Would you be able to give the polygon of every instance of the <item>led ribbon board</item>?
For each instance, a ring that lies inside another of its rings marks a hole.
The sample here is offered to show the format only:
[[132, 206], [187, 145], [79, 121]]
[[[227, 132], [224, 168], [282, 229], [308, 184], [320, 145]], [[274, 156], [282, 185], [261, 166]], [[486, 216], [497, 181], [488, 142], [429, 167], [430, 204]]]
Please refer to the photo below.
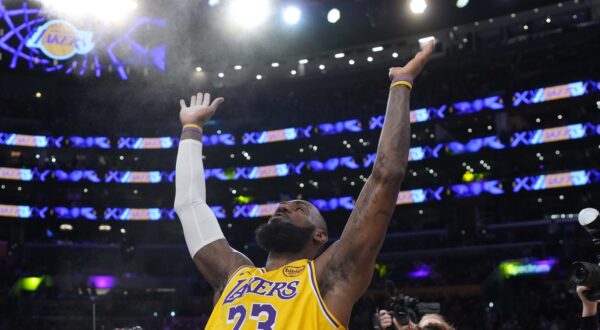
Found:
[[167, 149], [172, 148], [177, 145], [176, 141], [179, 141], [174, 138], [168, 137], [155, 137], [157, 138], [141, 137], [136, 138], [134, 137], [121, 137], [118, 141], [117, 148], [120, 149]]
[[[104, 214], [104, 220], [173, 220], [176, 216], [175, 209], [157, 208], [138, 209], [134, 208], [106, 208], [103, 213], [92, 207], [37, 207], [22, 205], [12, 205], [0, 204], [0, 217], [45, 219], [49, 218], [98, 220], [97, 214]], [[402, 191], [398, 194], [396, 204], [401, 205], [412, 204], [442, 200], [446, 191], [452, 192], [451, 198], [460, 198], [475, 197], [483, 194], [500, 195], [505, 193], [500, 180], [488, 180], [450, 186], [446, 187], [442, 186], [431, 188]], [[578, 186], [586, 185], [600, 182], [600, 172], [594, 169], [542, 175], [515, 179], [512, 183], [514, 192]], [[280, 203], [269, 203], [267, 204], [248, 204], [234, 206], [232, 218], [255, 218], [272, 216]], [[326, 199], [313, 199], [309, 200], [321, 211], [352, 210], [355, 202], [354, 198], [349, 196]], [[211, 209], [219, 220], [228, 218], [224, 206], [212, 206]]]
[[453, 193], [455, 198], [461, 198], [478, 196], [484, 193], [495, 195], [505, 194], [501, 183], [497, 180], [491, 180], [489, 181], [482, 181], [474, 182], [466, 184], [459, 184], [451, 186], [450, 189]]
[[33, 177], [33, 172], [29, 169], [22, 169], [14, 168], [0, 167], [0, 179], [7, 180], [30, 181], [32, 181]]
[[107, 137], [85, 137], [77, 136], [67, 137], [61, 136], [55, 137], [36, 135], [32, 135], [9, 133], [0, 132], [0, 145], [20, 146], [24, 147], [47, 148], [60, 148], [64, 147], [81, 148], [93, 148], [110, 149], [111, 147], [110, 139]]
[[590, 123], [581, 123], [564, 126], [514, 133], [511, 142], [511, 147], [516, 147], [520, 145], [533, 145], [554, 142], [578, 139], [596, 134], [600, 134], [600, 125], [597, 126]]
[[[334, 157], [324, 161], [316, 160], [305, 162], [269, 165], [250, 167], [225, 168], [205, 168], [205, 179], [215, 179], [223, 181], [261, 179], [311, 173], [330, 172], [341, 168], [352, 169], [370, 168], [374, 163], [376, 156], [375, 152], [366, 155], [360, 163], [354, 156]], [[35, 168], [31, 169], [0, 167], [0, 179], [24, 181], [58, 181], [75, 182], [86, 181], [96, 183], [149, 183], [153, 184], [174, 182], [176, 171], [108, 171], [104, 178], [100, 178], [95, 170], [74, 170], [70, 172], [62, 170], [47, 170]], [[575, 124], [561, 127], [514, 133], [511, 143], [512, 149], [523, 145], [538, 144], [576, 139], [600, 133], [600, 125], [586, 124]], [[465, 143], [453, 142], [431, 146], [414, 147], [409, 150], [409, 161], [417, 161], [429, 158], [439, 158], [441, 150], [450, 155], [469, 153], [475, 153], [484, 148], [499, 150], [508, 148], [495, 136], [480, 138], [474, 138]], [[459, 197], [469, 197], [470, 193], [480, 190], [478, 182], [471, 185], [456, 185], [451, 188]], [[498, 195], [502, 189], [498, 190], [493, 188], [496, 184], [491, 183], [482, 187], [485, 192]], [[91, 144], [98, 145], [97, 140], [102, 138], [80, 138]], [[518, 178], [519, 185], [522, 179]]]
[[[174, 220], [176, 216], [176, 213], [174, 209], [158, 208], [106, 208], [104, 214], [104, 220], [139, 221], [156, 221], [164, 219], [170, 220]], [[217, 218], [222, 219], [226, 217], [225, 209], [221, 206], [210, 206], [211, 209]]]
[[594, 169], [589, 170], [583, 170], [541, 175], [521, 177], [522, 178], [515, 178], [513, 185], [513, 192], [542, 190], [558, 188], [581, 186], [590, 184], [600, 182], [600, 172]]
[[0, 217], [23, 218], [28, 218], [32, 217], [32, 211], [30, 207], [29, 206], [19, 205], [12, 205], [0, 204]]
[[90, 72], [98, 78], [112, 67], [123, 81], [130, 77], [126, 65], [151, 66], [162, 72], [166, 69], [166, 44], [158, 43], [148, 46], [136, 38], [145, 33], [150, 33], [155, 37], [166, 25], [166, 20], [149, 18], [140, 18], [120, 29], [99, 29], [90, 22], [86, 22], [83, 26], [64, 20], [48, 18], [40, 8], [30, 8], [28, 2], [23, 2], [20, 8], [8, 8], [4, 2], [0, 0], [0, 28], [6, 31], [0, 38], [0, 49], [9, 53], [9, 67], [15, 69], [20, 62], [30, 68], [39, 67], [48, 72], [62, 71], [67, 74], [77, 74], [82, 76]]
[[513, 98], [513, 106], [517, 107], [521, 105], [535, 104], [550, 101], [569, 98], [578, 97], [592, 92], [596, 92], [600, 90], [600, 82], [589, 80], [591, 81], [578, 81], [566, 84], [523, 91], [514, 93]]
[[525, 259], [515, 260], [511, 260], [503, 262], [499, 265], [500, 270], [501, 270], [504, 277], [507, 278], [524, 275], [535, 274], [540, 274], [549, 273], [557, 262], [557, 258], [548, 258], [550, 259], [539, 260]]

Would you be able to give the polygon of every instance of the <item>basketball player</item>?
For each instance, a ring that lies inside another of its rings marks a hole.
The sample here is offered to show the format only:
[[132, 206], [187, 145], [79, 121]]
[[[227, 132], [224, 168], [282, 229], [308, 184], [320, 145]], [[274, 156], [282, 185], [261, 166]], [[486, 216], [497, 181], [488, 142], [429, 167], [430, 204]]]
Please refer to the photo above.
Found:
[[280, 203], [273, 216], [256, 230], [256, 238], [261, 247], [268, 251], [268, 259], [264, 268], [258, 268], [246, 256], [230, 247], [221, 230], [216, 218], [207, 204], [201, 144], [203, 126], [213, 115], [224, 99], [219, 97], [211, 103], [211, 95], [200, 93], [191, 97], [189, 106], [181, 99], [180, 118], [183, 128], [177, 156], [175, 208], [182, 224], [186, 243], [195, 264], [203, 276], [213, 288], [215, 305], [206, 329], [261, 329], [347, 329], [353, 305], [367, 289], [370, 283], [377, 254], [381, 248], [405, 173], [409, 156], [410, 126], [409, 99], [413, 81], [421, 71], [435, 47], [431, 42], [404, 67], [393, 67], [388, 71], [391, 82], [385, 119], [372, 172], [365, 184], [339, 240], [323, 251], [328, 238], [327, 226], [316, 207], [307, 201], [295, 200]]

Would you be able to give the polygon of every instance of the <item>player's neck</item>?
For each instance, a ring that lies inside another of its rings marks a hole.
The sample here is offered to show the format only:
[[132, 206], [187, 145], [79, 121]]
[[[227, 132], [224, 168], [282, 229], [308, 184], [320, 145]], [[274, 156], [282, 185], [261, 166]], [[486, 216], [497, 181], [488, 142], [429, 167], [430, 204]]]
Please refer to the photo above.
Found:
[[270, 252], [268, 256], [267, 261], [265, 267], [267, 271], [271, 271], [282, 267], [292, 262], [302, 259], [306, 259], [305, 253], [303, 252], [298, 253], [294, 254], [288, 253], [280, 253]]

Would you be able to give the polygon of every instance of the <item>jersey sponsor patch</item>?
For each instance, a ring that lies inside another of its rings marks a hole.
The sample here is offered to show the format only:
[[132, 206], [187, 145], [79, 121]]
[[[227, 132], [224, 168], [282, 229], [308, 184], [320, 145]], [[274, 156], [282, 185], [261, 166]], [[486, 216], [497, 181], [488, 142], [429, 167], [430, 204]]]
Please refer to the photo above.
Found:
[[304, 271], [306, 267], [304, 266], [287, 266], [282, 269], [282, 273], [287, 277], [296, 277], [301, 275]]

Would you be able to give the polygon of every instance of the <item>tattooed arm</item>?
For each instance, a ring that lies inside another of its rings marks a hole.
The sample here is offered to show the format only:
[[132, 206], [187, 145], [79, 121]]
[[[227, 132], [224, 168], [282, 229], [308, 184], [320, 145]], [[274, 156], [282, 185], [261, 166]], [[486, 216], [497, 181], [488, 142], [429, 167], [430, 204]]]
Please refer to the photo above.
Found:
[[[358, 198], [340, 239], [321, 255], [315, 262], [318, 283], [325, 302], [341, 323], [348, 324], [352, 307], [369, 286], [373, 272], [376, 257], [382, 246], [387, 228], [396, 204], [397, 197], [407, 167], [410, 141], [410, 115], [409, 104], [410, 90], [405, 86], [398, 86], [390, 89], [384, 123], [377, 150], [376, 160], [371, 173]], [[393, 81], [400, 78], [414, 79], [420, 72], [433, 51], [433, 42], [419, 53], [404, 67], [390, 68], [390, 79]]]

